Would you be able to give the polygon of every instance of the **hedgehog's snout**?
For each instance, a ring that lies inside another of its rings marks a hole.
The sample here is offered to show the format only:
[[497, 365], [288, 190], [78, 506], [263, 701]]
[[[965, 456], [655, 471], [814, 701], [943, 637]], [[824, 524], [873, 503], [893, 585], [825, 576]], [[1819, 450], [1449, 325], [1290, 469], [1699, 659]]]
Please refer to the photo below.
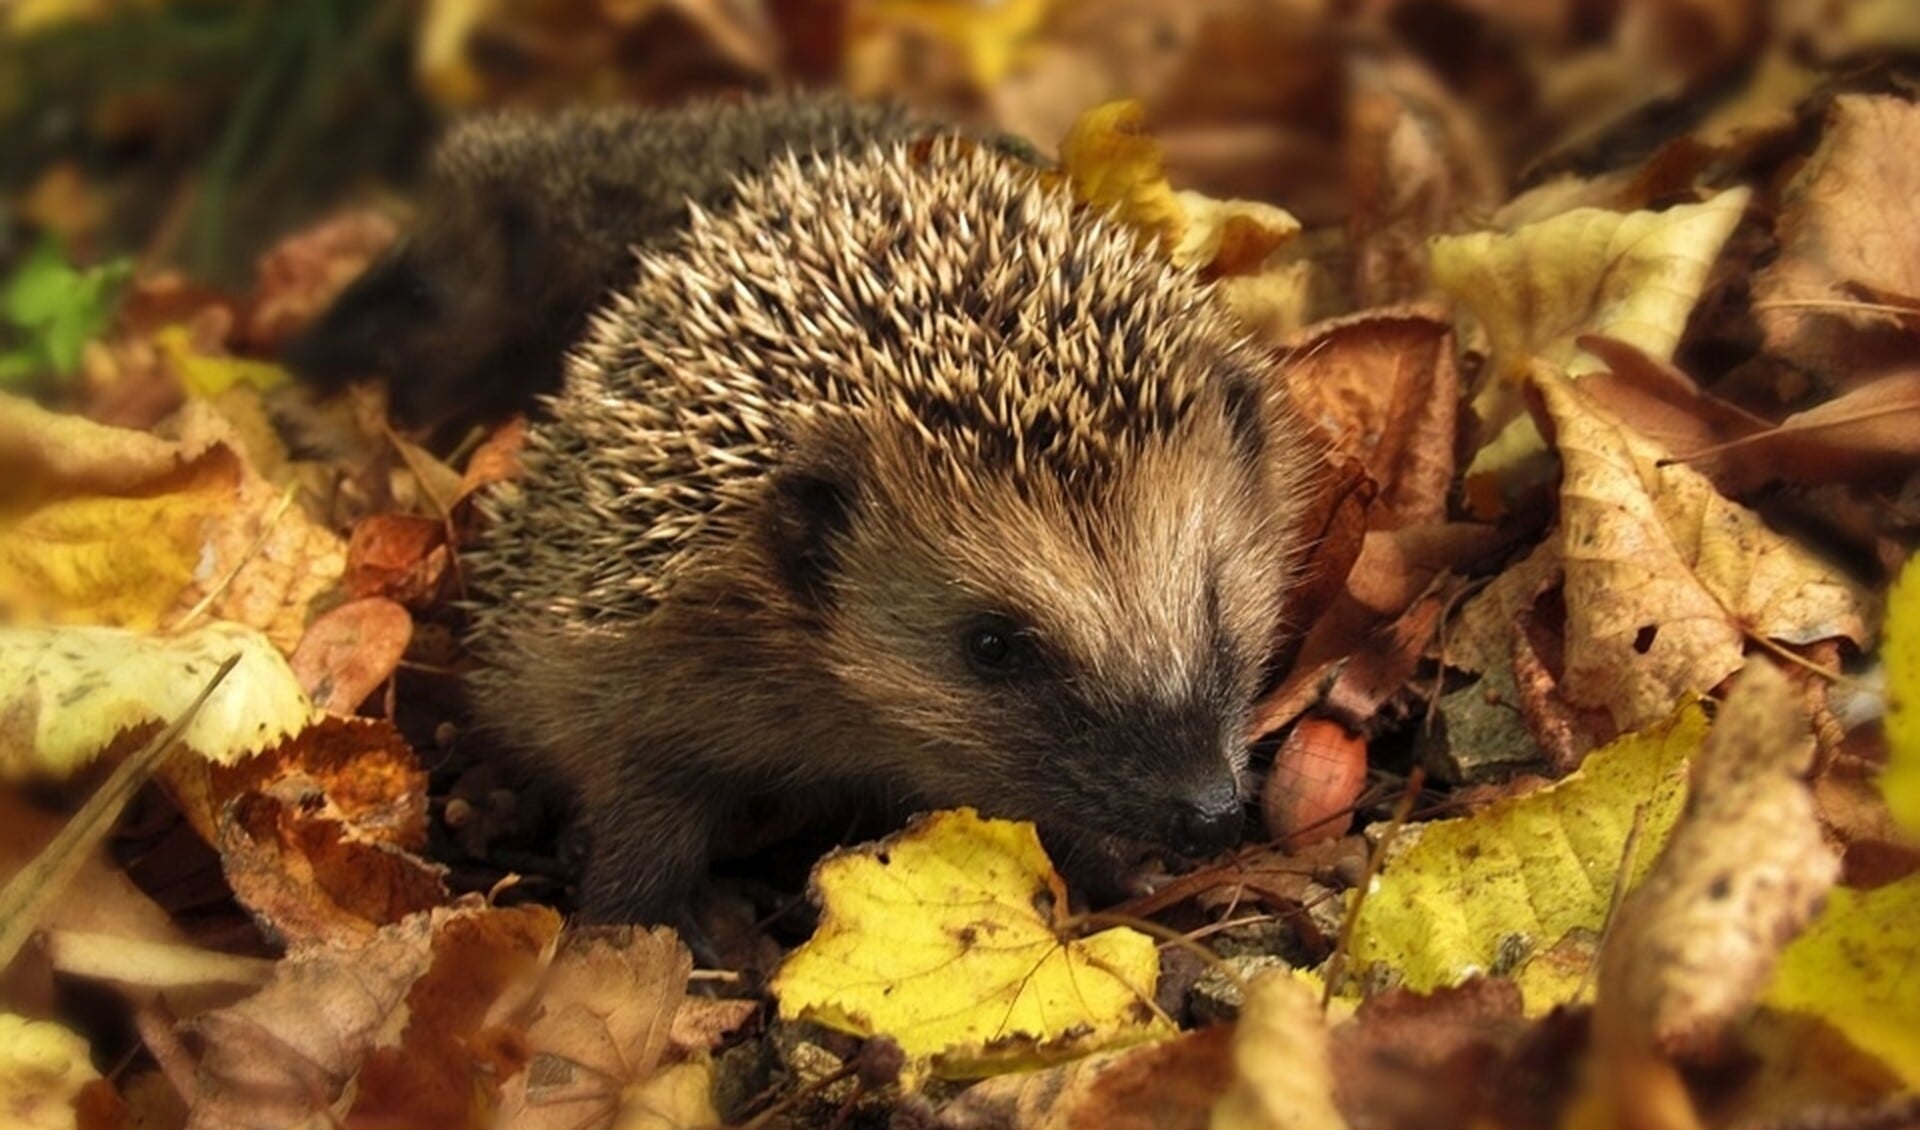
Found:
[[1188, 857], [1207, 857], [1234, 846], [1239, 842], [1243, 827], [1243, 801], [1234, 774], [1223, 773], [1206, 781], [1172, 806], [1165, 842], [1173, 850]]

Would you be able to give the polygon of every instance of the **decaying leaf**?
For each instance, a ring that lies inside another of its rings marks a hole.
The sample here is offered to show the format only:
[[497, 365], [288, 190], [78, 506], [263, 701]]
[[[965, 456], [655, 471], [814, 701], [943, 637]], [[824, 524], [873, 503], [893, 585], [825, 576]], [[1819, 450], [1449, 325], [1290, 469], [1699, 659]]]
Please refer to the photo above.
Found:
[[[479, 1024], [487, 1005], [519, 972], [532, 966], [559, 930], [559, 916], [544, 908], [494, 909], [469, 905], [420, 914], [356, 940], [327, 947], [297, 948], [278, 964], [272, 983], [242, 1002], [194, 1020], [190, 1026], [204, 1042], [190, 1127], [326, 1125], [342, 1101], [370, 1118], [391, 1117], [397, 1125], [464, 1125], [480, 1084], [488, 1077], [485, 1048], [463, 1038]], [[363, 1094], [345, 1092], [377, 1056], [383, 1060], [371, 1079], [386, 1079]]]
[[885, 1035], [942, 1075], [965, 1077], [1058, 1061], [1098, 1049], [1153, 1039], [1170, 1031], [1152, 1005], [1159, 960], [1151, 938], [1120, 927], [1077, 940], [1062, 935], [1067, 896], [1029, 824], [982, 819], [969, 809], [939, 813], [872, 847], [838, 853], [819, 863], [812, 882], [824, 912], [815, 936], [791, 955], [772, 983], [782, 1017], [807, 1019], [860, 1035]]
[[1211, 1130], [1341, 1130], [1348, 1125], [1334, 1101], [1334, 1080], [1330, 1052], [1327, 1020], [1320, 1003], [1318, 986], [1288, 970], [1263, 974], [1248, 986], [1245, 1005], [1237, 1024], [1232, 1047], [1233, 1081], [1213, 1108]]
[[1637, 728], [1663, 716], [1681, 694], [1707, 692], [1740, 665], [1748, 635], [1801, 644], [1834, 637], [1864, 643], [1869, 599], [1856, 583], [1819, 556], [1768, 528], [1756, 514], [1723, 498], [1703, 476], [1683, 466], [1662, 466], [1663, 451], [1604, 414], [1569, 380], [1543, 371], [1535, 375], [1563, 465], [1560, 528], [1553, 542], [1562, 562], [1567, 613], [1564, 694], [1576, 706], [1607, 710], [1621, 731]]
[[1814, 744], [1802, 703], [1779, 670], [1763, 659], [1744, 668], [1691, 767], [1687, 804], [1651, 871], [1623, 903], [1602, 951], [1596, 1019], [1603, 1046], [1610, 1037], [1686, 1060], [1723, 1047], [1731, 1025], [1751, 1006], [1784, 945], [1803, 927], [1838, 874], [1838, 857], [1826, 846], [1803, 775], [1811, 764]]
[[189, 725], [181, 740], [206, 760], [229, 764], [305, 728], [316, 716], [284, 659], [260, 633], [235, 624], [214, 623], [176, 636], [147, 635], [115, 628], [0, 628], [0, 779], [65, 778], [106, 749], [120, 733], [144, 723], [159, 723], [179, 715], [212, 673], [231, 654], [243, 658]]
[[[1600, 931], [1637, 808], [1644, 809], [1640, 846], [1632, 865], [1642, 875], [1680, 810], [1685, 791], [1680, 769], [1706, 736], [1705, 714], [1697, 707], [1688, 707], [1666, 720], [1590, 754], [1577, 773], [1541, 791], [1496, 802], [1471, 818], [1437, 821], [1408, 828], [1361, 909], [1349, 952], [1357, 970], [1380, 964], [1410, 990], [1423, 991], [1458, 983], [1477, 972], [1511, 972], [1574, 931]], [[1517, 975], [1528, 991], [1527, 1011], [1537, 1014], [1565, 1000], [1540, 996], [1521, 968]]]
[[1369, 529], [1387, 529], [1447, 518], [1447, 497], [1453, 477], [1459, 389], [1451, 325], [1435, 310], [1418, 306], [1380, 310], [1320, 323], [1309, 332], [1289, 340], [1289, 361], [1282, 372], [1299, 409], [1342, 451], [1362, 465], [1382, 492], [1368, 515]]
[[[683, 997], [692, 958], [669, 930], [623, 929], [569, 934], [536, 983], [537, 998], [502, 997], [489, 1023], [523, 1026], [527, 1062], [504, 1085], [500, 1115], [515, 1127], [567, 1129], [584, 1125], [623, 1127], [698, 1127], [718, 1122], [709, 1097], [710, 1074], [702, 1046], [687, 1046], [679, 1038], [678, 1016], [692, 1003]], [[706, 1005], [732, 1005], [730, 1028], [753, 1010], [751, 1001], [706, 1001]]]
[[331, 714], [352, 715], [375, 690], [392, 676], [412, 638], [413, 622], [405, 608], [391, 600], [375, 597], [347, 602], [315, 619], [288, 661], [295, 674], [318, 709]]
[[1862, 302], [1863, 292], [1920, 297], [1920, 244], [1915, 244], [1915, 208], [1920, 205], [1920, 166], [1911, 157], [1920, 144], [1920, 107], [1900, 97], [1845, 94], [1834, 99], [1818, 147], [1786, 190], [1779, 226], [1780, 254], [1755, 283], [1756, 311], [1771, 348], [1816, 371], [1841, 374], [1874, 371], [1890, 362], [1911, 361], [1915, 333], [1911, 321], [1874, 303]]

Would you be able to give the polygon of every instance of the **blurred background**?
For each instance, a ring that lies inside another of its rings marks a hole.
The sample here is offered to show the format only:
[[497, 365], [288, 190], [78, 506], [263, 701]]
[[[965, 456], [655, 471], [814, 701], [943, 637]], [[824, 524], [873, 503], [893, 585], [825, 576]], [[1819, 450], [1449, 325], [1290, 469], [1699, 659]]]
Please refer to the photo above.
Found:
[[[832, 86], [1023, 136], [1049, 154], [1079, 112], [1115, 97], [1141, 100], [1176, 187], [1277, 203], [1302, 221], [1309, 234], [1292, 252], [1329, 271], [1317, 316], [1406, 295], [1358, 294], [1340, 259], [1354, 216], [1428, 211], [1419, 234], [1476, 226], [1523, 188], [1640, 163], [1654, 147], [1747, 99], [1784, 105], [1848, 60], [1911, 53], [1920, 43], [1912, 0], [412, 0], [12, 0], [0, 16], [0, 377], [73, 368], [126, 278], [172, 267], [196, 287], [239, 293], [254, 285], [264, 251], [291, 234], [350, 208], [404, 222], [408, 189], [438, 128], [452, 117], [495, 105], [628, 101], [653, 104], [797, 86]], [[376, 246], [392, 234], [378, 225], [334, 232], [326, 261], [344, 272], [365, 260], [341, 244]], [[272, 355], [272, 329], [226, 336], [237, 352]], [[1421, 180], [1395, 179], [1395, 167], [1421, 168]], [[1701, 173], [1697, 155], [1675, 184]]]

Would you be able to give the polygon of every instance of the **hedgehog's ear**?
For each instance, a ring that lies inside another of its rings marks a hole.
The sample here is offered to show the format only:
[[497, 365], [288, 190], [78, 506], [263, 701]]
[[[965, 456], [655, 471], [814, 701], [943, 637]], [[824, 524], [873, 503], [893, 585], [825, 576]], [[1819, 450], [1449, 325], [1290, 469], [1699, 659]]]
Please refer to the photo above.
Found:
[[833, 597], [832, 577], [836, 567], [837, 541], [846, 529], [857, 497], [858, 473], [852, 448], [820, 444], [809, 454], [791, 458], [769, 478], [765, 526], [772, 564], [788, 591], [804, 605], [820, 610], [830, 605]]

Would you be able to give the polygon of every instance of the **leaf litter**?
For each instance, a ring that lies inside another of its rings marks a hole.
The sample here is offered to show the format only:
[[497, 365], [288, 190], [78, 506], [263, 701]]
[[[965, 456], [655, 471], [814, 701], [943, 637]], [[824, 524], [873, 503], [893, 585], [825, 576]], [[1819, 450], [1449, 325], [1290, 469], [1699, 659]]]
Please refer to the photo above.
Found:
[[[829, 78], [1059, 145], [1051, 178], [1195, 272], [1284, 360], [1274, 371], [1330, 453], [1307, 519], [1320, 552], [1288, 602], [1292, 629], [1255, 719], [1267, 842], [1161, 879], [1130, 923], [1085, 914], [1029, 829], [952, 812], [818, 866], [819, 922], [731, 887], [688, 939], [739, 973], [699, 972], [673, 932], [563, 926], [565, 851], [538, 805], [472, 756], [457, 723], [459, 555], [486, 485], [511, 477], [520, 424], [464, 439], [395, 436], [369, 398], [318, 406], [284, 383], [276, 354], [400, 229], [381, 212], [342, 209], [264, 252], [247, 293], [65, 252], [100, 245], [118, 197], [67, 164], [41, 178], [26, 212], [53, 233], [6, 293], [73, 299], [13, 309], [42, 401], [1, 402], [0, 765], [41, 792], [9, 796], [8, 869], [59, 873], [20, 921], [0, 1049], [9, 1109], [32, 1125], [123, 1125], [131, 1107], [165, 1125], [817, 1126], [897, 1116], [945, 1126], [1894, 1125], [1916, 1111], [1915, 774], [1920, 306], [1913, 274], [1915, 89], [1891, 52], [1920, 33], [1909, 5], [1860, 2], [1824, 23], [1786, 6], [1635, 4], [1601, 16], [1523, 4], [1391, 5], [1358, 37], [1354, 14], [1254, 4], [1036, 0], [992, 12], [930, 0], [845, 3], [820, 27], [777, 0], [762, 23], [722, 5], [423, 5], [417, 97], [460, 106], [595, 93], [671, 101], [710, 83]], [[230, 650], [245, 655], [119, 833], [159, 837], [140, 858], [57, 845], [59, 813], [190, 701]], [[134, 1037], [61, 1013], [54, 972], [124, 993]], [[224, 917], [147, 874], [193, 858]], [[1354, 971], [1325, 1008], [1311, 970], [1333, 960]], [[78, 5], [51, 3], [18, 30], [82, 20]], [[707, 60], [677, 70], [639, 44]]]

